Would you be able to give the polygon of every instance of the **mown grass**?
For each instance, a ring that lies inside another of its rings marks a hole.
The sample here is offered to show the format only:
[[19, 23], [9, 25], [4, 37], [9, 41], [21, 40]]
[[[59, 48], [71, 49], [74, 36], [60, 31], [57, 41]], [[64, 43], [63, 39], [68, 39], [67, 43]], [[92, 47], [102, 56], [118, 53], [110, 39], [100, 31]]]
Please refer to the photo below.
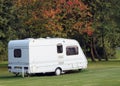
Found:
[[118, 59], [117, 61], [111, 60], [113, 61], [103, 62], [105, 61], [101, 62], [89, 62], [88, 69], [84, 70], [80, 72], [76, 71], [71, 73], [64, 74], [60, 76], [48, 75], [44, 75], [28, 77], [23, 78], [20, 76], [16, 77], [12, 74], [7, 71], [7, 63], [5, 63], [1, 65], [0, 66], [0, 86], [120, 86], [120, 62]]

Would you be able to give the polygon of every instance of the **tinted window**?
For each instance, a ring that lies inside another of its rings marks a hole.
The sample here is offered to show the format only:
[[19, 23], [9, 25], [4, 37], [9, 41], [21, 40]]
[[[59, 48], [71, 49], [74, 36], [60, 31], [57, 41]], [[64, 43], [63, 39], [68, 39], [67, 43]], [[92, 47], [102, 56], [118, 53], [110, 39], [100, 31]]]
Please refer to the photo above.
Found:
[[21, 56], [21, 49], [14, 49], [14, 57], [16, 58], [20, 58]]
[[66, 55], [77, 55], [78, 53], [78, 47], [76, 46], [67, 46], [66, 49]]
[[63, 46], [60, 44], [58, 44], [57, 47], [57, 53], [62, 53], [63, 51]]

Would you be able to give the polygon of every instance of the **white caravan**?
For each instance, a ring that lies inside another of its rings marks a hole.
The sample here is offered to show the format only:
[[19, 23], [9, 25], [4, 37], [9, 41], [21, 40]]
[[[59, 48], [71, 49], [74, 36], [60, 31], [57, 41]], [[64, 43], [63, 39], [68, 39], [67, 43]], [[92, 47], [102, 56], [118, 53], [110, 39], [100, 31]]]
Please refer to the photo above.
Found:
[[86, 58], [79, 44], [76, 40], [71, 39], [57, 38], [37, 38], [39, 39], [27, 38], [29, 39], [19, 40], [11, 40], [8, 45], [8, 68], [9, 72], [11, 72], [17, 75], [21, 73], [24, 78], [24, 74], [31, 74], [40, 73], [55, 72], [56, 75], [60, 75], [63, 72], [70, 70], [75, 70], [86, 69], [87, 67], [87, 63], [88, 63]]

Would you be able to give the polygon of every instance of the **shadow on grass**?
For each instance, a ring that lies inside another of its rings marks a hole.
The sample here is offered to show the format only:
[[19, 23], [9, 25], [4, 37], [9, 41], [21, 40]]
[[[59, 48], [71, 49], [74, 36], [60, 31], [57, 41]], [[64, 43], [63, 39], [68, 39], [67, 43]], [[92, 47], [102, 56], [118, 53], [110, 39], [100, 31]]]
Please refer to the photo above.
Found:
[[[24, 78], [35, 77], [50, 77], [54, 76], [52, 77], [57, 76], [53, 73], [39, 73], [35, 74], [32, 74], [28, 76], [29, 75], [25, 75]], [[3, 75], [1, 76], [0, 74], [0, 80], [4, 80], [15, 79], [22, 79], [23, 78], [21, 74], [17, 76], [10, 74], [12, 75], [9, 75], [5, 74], [7, 75]], [[65, 75], [72, 74], [82, 73], [88, 70], [78, 70], [80, 71], [76, 70], [72, 71], [73, 70], [69, 71], [65, 71], [67, 72], [61, 74], [61, 75]]]
[[7, 80], [12, 79], [16, 79], [23, 78], [21, 76], [17, 76], [11, 75], [10, 76], [2, 75], [1, 77], [0, 75], [0, 80]]
[[19, 76], [11, 75], [9, 75], [5, 74], [7, 75], [3, 75], [1, 76], [0, 74], [0, 80], [4, 80], [15, 79], [19, 79], [33, 77], [47, 77], [51, 76], [49, 77], [54, 76], [56, 75], [53, 73], [44, 73], [46, 74], [42, 73], [38, 73], [36, 74], [24, 75], [24, 77], [22, 77], [22, 74], [17, 75]]
[[98, 61], [92, 62], [94, 61], [88, 61], [88, 65], [90, 63], [98, 64], [99, 62], [100, 64], [103, 63], [107, 63], [105, 64], [110, 63], [114, 63], [119, 62], [120, 64], [120, 60], [112, 59], [107, 60], [109, 61], [101, 60], [103, 61]]

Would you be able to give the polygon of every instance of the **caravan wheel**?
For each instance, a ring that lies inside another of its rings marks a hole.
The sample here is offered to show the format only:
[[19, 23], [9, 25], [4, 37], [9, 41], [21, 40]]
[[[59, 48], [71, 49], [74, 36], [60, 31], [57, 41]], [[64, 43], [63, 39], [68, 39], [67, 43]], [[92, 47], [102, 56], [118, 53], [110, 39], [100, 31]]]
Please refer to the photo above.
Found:
[[56, 76], [61, 75], [62, 71], [60, 68], [57, 68], [55, 71], [55, 75], [58, 75]]
[[82, 70], [83, 69], [79, 69], [77, 70], [81, 72]]
[[12, 73], [16, 75], [14, 76], [17, 76], [21, 73]]

